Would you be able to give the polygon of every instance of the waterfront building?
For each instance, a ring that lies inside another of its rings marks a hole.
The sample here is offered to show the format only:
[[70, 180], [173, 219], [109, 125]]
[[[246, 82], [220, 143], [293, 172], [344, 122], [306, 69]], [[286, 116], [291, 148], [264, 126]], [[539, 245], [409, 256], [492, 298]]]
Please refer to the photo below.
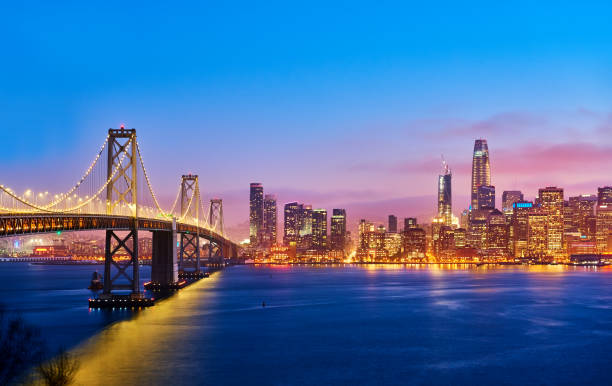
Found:
[[478, 188], [481, 186], [491, 186], [491, 178], [489, 156], [488, 145], [486, 139], [477, 139], [475, 141], [473, 154], [472, 167], [471, 196], [471, 209], [479, 209], [478, 200]]
[[[594, 195], [579, 195], [581, 196], [570, 197], [566, 207], [564, 207], [564, 223], [566, 223], [565, 232], [568, 233], [569, 231], [576, 232], [588, 239], [594, 239], [595, 235], [590, 229], [589, 224], [595, 213], [595, 209], [598, 202], [598, 196]], [[566, 221], [566, 217], [569, 222]]]
[[564, 231], [563, 212], [564, 203], [563, 194], [563, 189], [555, 187], [540, 188], [538, 196], [541, 207], [547, 214], [547, 255], [554, 257], [560, 257], [563, 253], [563, 235]]
[[526, 256], [537, 260], [542, 261], [548, 256], [548, 229], [547, 225], [549, 214], [547, 211], [540, 208], [534, 208], [528, 212], [528, 239]]
[[487, 218], [486, 239], [485, 247], [489, 256], [504, 257], [508, 255], [509, 247], [509, 231], [505, 216], [502, 212], [495, 208], [494, 210], [490, 211]]
[[398, 219], [397, 218], [395, 215], [389, 215], [388, 218], [388, 232], [393, 233], [397, 233], [398, 231], [397, 227], [398, 223]]
[[357, 257], [360, 262], [371, 262], [382, 261], [388, 257], [385, 247], [385, 237], [386, 231], [384, 226], [379, 226], [377, 227], [372, 223], [362, 218], [359, 225], [359, 245], [357, 251]]
[[330, 248], [330, 250], [337, 251], [345, 251], [347, 246], [346, 213], [346, 209], [333, 209], [331, 220]]
[[249, 216], [249, 228], [250, 244], [255, 247], [258, 247], [262, 239], [264, 212], [264, 198], [263, 187], [261, 183], [250, 183], [250, 203], [249, 207], [250, 211]]
[[534, 207], [533, 202], [527, 201], [518, 201], [513, 204], [513, 211], [511, 220], [509, 237], [510, 241], [510, 250], [515, 257], [525, 257], [527, 252], [528, 242], [528, 216], [533, 207]]
[[302, 212], [302, 205], [295, 202], [285, 204], [284, 209], [284, 233], [283, 242], [285, 246], [296, 245], [299, 239], [300, 226], [301, 226], [300, 220]]
[[606, 253], [612, 253], [612, 204], [607, 204], [603, 201], [605, 203], [597, 206], [596, 227], [596, 246], [597, 252], [601, 254]]
[[312, 231], [313, 213], [312, 206], [307, 204], [302, 204], [299, 219], [299, 236], [297, 244], [298, 252], [302, 252], [312, 248]]
[[264, 210], [263, 233], [263, 242], [264, 246], [269, 247], [277, 243], [277, 204], [275, 195], [266, 194], [264, 198]]
[[495, 209], [495, 187], [488, 185], [483, 185], [478, 187], [477, 192], [477, 200], [478, 204], [477, 209]]
[[451, 185], [452, 175], [449, 168], [447, 163], [443, 161], [443, 170], [441, 175], [439, 175], [438, 182], [438, 217], [443, 219], [443, 224], [448, 226], [452, 226], [452, 196]]
[[312, 211], [312, 248], [316, 250], [321, 251], [327, 250], [328, 246], [327, 233], [327, 211], [324, 209], [316, 209]]
[[402, 237], [400, 233], [394, 232], [387, 232], [385, 235], [384, 247], [387, 252], [387, 254], [390, 258], [394, 258], [399, 256], [401, 252], [402, 244]]
[[425, 257], [426, 249], [427, 247], [426, 232], [424, 229], [414, 226], [416, 227], [410, 227], [405, 229], [403, 233], [403, 247], [404, 253], [406, 257], [414, 259], [416, 258], [421, 259]]

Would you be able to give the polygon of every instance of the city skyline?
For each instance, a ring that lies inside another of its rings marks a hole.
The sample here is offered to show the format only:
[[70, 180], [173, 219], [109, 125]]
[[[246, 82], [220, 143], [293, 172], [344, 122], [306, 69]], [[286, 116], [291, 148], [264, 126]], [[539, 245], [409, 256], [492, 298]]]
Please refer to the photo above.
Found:
[[[498, 191], [520, 190], [533, 199], [542, 185], [563, 186], [568, 196], [591, 191], [608, 184], [607, 172], [612, 165], [612, 58], [608, 3], [581, 10], [554, 3], [555, 14], [565, 22], [542, 27], [542, 21], [550, 18], [550, 5], [535, 3], [524, 12], [505, 4], [486, 4], [492, 16], [484, 17], [469, 6], [386, 4], [372, 8], [358, 2], [349, 12], [339, 5], [311, 4], [312, 12], [292, 14], [291, 22], [277, 23], [286, 10], [283, 6], [246, 4], [230, 9], [222, 5], [186, 3], [159, 16], [157, 5], [145, 11], [152, 17], [143, 19], [140, 6], [110, 4], [103, 9], [86, 3], [78, 11], [66, 5], [8, 6], [5, 28], [12, 60], [0, 64], [2, 85], [0, 100], [4, 125], [1, 140], [11, 144], [1, 156], [4, 182], [20, 189], [65, 191], [81, 172], [58, 172], [52, 165], [66, 164], [87, 165], [91, 160], [90, 150], [100, 145], [99, 131], [122, 124], [138, 129], [153, 183], [164, 202], [173, 202], [172, 181], [177, 181], [179, 173], [207, 171], [201, 188], [205, 196], [225, 198], [227, 225], [244, 236], [246, 220], [245, 186], [259, 180], [283, 203], [297, 200], [328, 208], [341, 207], [370, 217], [381, 211], [414, 212], [435, 198], [431, 176], [438, 172], [441, 153], [453, 168], [454, 213], [457, 217], [469, 194], [471, 163], [465, 152], [476, 138], [487, 138], [491, 152], [492, 183]], [[187, 140], [206, 151], [182, 150], [187, 139], [168, 134], [181, 130], [190, 133]], [[257, 162], [249, 162], [253, 149], [267, 149], [258, 153]], [[429, 206], [415, 216], [436, 214]], [[227, 30], [228, 21], [239, 21], [237, 29]], [[108, 30], [109, 19], [124, 27]], [[166, 166], [166, 159], [176, 159], [176, 165]], [[138, 32], [146, 29], [159, 32], [149, 35]], [[418, 20], [404, 15], [423, 15]], [[222, 152], [233, 149], [231, 158]]]

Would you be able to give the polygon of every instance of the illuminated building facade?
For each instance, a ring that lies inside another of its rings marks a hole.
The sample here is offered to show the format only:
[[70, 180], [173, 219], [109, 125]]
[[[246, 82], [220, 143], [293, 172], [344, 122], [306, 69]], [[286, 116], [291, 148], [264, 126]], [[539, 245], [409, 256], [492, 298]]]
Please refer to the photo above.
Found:
[[496, 256], [501, 257], [509, 255], [509, 231], [505, 216], [501, 211], [494, 209], [488, 215], [487, 219], [486, 240], [485, 245], [487, 254], [491, 256]]
[[548, 248], [547, 235], [548, 229], [547, 224], [549, 216], [547, 212], [538, 208], [530, 210], [528, 214], [528, 239], [526, 256], [538, 260], [543, 260], [548, 254]]
[[509, 217], [512, 215], [514, 206], [512, 205], [515, 203], [524, 200], [523, 192], [514, 190], [512, 191], [504, 191], [502, 194], [502, 209], [505, 215]]
[[452, 226], [452, 197], [451, 184], [452, 176], [447, 164], [443, 161], [443, 170], [442, 174], [438, 178], [438, 217], [443, 219], [443, 224], [448, 226]]
[[478, 187], [477, 192], [477, 197], [478, 209], [495, 209], [495, 187], [488, 185], [483, 185]]
[[387, 232], [385, 235], [384, 247], [389, 257], [394, 257], [398, 256], [401, 252], [402, 244], [402, 238], [401, 234], [392, 232]]
[[427, 248], [426, 231], [423, 229], [415, 226], [405, 229], [403, 233], [403, 245], [404, 255], [409, 258], [424, 258]]
[[250, 202], [249, 225], [250, 244], [256, 247], [260, 244], [262, 237], [264, 213], [264, 196], [262, 183], [250, 183]]
[[595, 216], [595, 211], [598, 201], [598, 197], [595, 195], [579, 195], [581, 196], [570, 197], [567, 205], [564, 209], [564, 222], [569, 222], [569, 227], [566, 227], [566, 232], [568, 231], [576, 232], [585, 238], [590, 240], [594, 240], [595, 234], [593, 231], [592, 223]]
[[264, 198], [264, 210], [263, 233], [263, 245], [266, 247], [270, 247], [277, 243], [277, 204], [275, 196], [266, 194]]
[[299, 239], [299, 235], [301, 224], [300, 220], [302, 212], [302, 205], [295, 202], [285, 204], [284, 209], [284, 233], [283, 242], [285, 246], [293, 245], [297, 245]]
[[488, 145], [486, 139], [477, 139], [475, 141], [473, 154], [472, 169], [471, 194], [471, 209], [479, 209], [478, 200], [478, 188], [481, 186], [487, 186], [491, 185], [491, 178]]
[[328, 246], [327, 216], [327, 211], [324, 209], [316, 209], [312, 211], [312, 248], [319, 251], [327, 250]]
[[410, 217], [404, 219], [404, 230], [410, 229], [413, 228], [417, 228], [418, 226], [417, 222], [417, 218]]
[[509, 236], [510, 240], [510, 249], [513, 253], [515, 257], [525, 257], [527, 252], [528, 242], [528, 216], [534, 206], [532, 202], [528, 201], [518, 201], [513, 204], [513, 211], [510, 226], [510, 232]]
[[346, 210], [344, 209], [333, 209], [331, 220], [330, 248], [330, 250], [337, 251], [345, 251], [347, 244], [347, 236], [346, 223], [347, 225]]
[[563, 189], [555, 187], [540, 188], [538, 197], [542, 210], [547, 214], [547, 252], [549, 256], [558, 257], [563, 254], [563, 237], [564, 229], [563, 212], [564, 206]]
[[398, 220], [396, 216], [394, 215], [389, 215], [388, 218], [388, 231], [391, 233], [397, 233], [398, 231], [397, 227], [398, 223]]
[[305, 205], [301, 205], [301, 209], [299, 217], [299, 236], [297, 245], [298, 251], [304, 251], [310, 249], [312, 246], [312, 231], [313, 211], [311, 205], [303, 204]]
[[606, 204], [604, 200], [604, 203], [597, 206], [596, 229], [596, 248], [598, 253], [612, 253], [612, 204]]
[[387, 258], [388, 254], [385, 248], [385, 236], [386, 232], [384, 226], [379, 226], [377, 227], [372, 223], [363, 219], [359, 223], [359, 245], [357, 251], [357, 257], [360, 262], [370, 262], [381, 261]]
[[602, 187], [598, 188], [597, 203], [599, 205], [612, 204], [612, 187], [610, 186], [604, 186], [606, 187]]

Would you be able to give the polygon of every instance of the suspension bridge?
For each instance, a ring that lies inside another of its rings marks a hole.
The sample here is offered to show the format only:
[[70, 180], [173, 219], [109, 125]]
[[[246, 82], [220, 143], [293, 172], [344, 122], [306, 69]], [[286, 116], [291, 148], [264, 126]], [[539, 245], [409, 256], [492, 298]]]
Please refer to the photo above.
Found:
[[93, 302], [94, 306], [122, 302], [128, 306], [151, 305], [140, 288], [138, 238], [139, 231], [150, 231], [152, 235], [152, 261], [151, 284], [159, 288], [175, 288], [187, 278], [193, 279], [203, 277], [202, 264], [224, 266], [226, 259], [238, 258], [239, 245], [228, 238], [223, 230], [223, 205], [221, 199], [213, 198], [204, 206], [198, 175], [190, 174], [182, 175], [173, 204], [166, 210], [161, 206], [150, 181], [137, 138], [135, 129], [126, 129], [122, 126], [118, 129], [109, 129], [107, 137], [93, 160], [77, 183], [65, 193], [52, 195], [46, 194], [34, 195], [28, 190], [22, 196], [6, 185], [0, 185], [0, 238], [38, 233], [105, 230], [105, 247], [103, 291]]

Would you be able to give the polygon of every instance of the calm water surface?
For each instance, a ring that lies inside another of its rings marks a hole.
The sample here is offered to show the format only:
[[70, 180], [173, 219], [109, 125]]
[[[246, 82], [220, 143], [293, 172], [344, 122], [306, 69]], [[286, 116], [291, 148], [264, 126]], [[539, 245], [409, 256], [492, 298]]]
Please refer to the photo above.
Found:
[[[612, 357], [612, 270], [568, 269], [560, 266], [540, 267], [462, 267], [454, 269], [431, 266], [292, 267], [232, 266], [131, 317], [128, 313], [88, 311], [85, 300], [89, 291], [73, 287], [77, 277], [81, 288], [93, 269], [84, 267], [37, 267], [0, 264], [1, 301], [6, 303], [19, 294], [6, 288], [8, 281], [34, 277], [41, 280], [28, 284], [23, 307], [24, 317], [46, 327], [45, 334], [52, 342], [67, 340], [82, 360], [77, 382], [84, 385], [291, 384], [586, 384], [610, 384], [609, 364]], [[43, 288], [54, 300], [53, 304], [41, 304]], [[46, 273], [32, 276], [31, 270], [42, 269]]]

